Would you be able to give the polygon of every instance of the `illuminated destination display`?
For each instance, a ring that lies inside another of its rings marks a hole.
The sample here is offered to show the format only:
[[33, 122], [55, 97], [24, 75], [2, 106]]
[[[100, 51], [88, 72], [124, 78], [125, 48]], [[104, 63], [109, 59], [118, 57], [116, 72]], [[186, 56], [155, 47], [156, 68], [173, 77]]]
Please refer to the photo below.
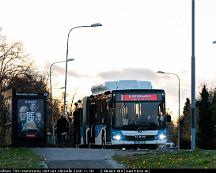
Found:
[[121, 95], [121, 101], [154, 101], [158, 100], [157, 95], [158, 94], [123, 94], [125, 95]]

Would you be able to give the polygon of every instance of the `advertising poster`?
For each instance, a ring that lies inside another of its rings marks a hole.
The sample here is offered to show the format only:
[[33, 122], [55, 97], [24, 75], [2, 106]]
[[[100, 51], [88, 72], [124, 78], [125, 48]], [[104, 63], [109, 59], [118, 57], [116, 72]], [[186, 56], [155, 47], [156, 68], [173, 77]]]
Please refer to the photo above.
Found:
[[45, 134], [44, 133], [44, 100], [42, 99], [17, 99], [17, 137], [22, 138], [43, 138]]

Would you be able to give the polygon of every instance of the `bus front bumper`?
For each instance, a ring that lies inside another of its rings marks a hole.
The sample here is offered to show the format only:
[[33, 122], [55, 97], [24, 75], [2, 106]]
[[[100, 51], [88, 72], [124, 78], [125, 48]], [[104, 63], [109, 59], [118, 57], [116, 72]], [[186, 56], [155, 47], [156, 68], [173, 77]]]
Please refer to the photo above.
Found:
[[167, 141], [166, 139], [162, 140], [158, 140], [144, 141], [125, 141], [121, 140], [123, 141], [119, 140], [111, 140], [111, 144], [114, 145], [143, 145], [147, 144], [152, 145], [165, 145]]

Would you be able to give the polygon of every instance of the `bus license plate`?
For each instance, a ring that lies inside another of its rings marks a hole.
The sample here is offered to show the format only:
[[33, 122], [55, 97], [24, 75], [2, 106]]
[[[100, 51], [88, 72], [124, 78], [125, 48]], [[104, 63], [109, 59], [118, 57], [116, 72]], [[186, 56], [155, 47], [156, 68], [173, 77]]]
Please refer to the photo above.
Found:
[[134, 144], [145, 144], [145, 141], [134, 141]]

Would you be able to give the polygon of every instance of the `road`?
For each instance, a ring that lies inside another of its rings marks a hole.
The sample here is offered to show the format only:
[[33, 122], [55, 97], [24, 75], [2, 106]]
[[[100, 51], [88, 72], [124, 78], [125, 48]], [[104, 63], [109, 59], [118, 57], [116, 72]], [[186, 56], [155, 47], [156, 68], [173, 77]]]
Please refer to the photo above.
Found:
[[124, 155], [131, 154], [127, 151], [108, 149], [97, 149], [75, 148], [32, 148], [33, 152], [38, 155], [39, 155], [44, 159], [45, 163], [47, 166], [47, 168], [73, 168], [98, 169], [102, 168], [103, 169], [112, 169], [116, 168], [117, 169], [121, 169], [125, 167], [111, 158], [115, 155]]

